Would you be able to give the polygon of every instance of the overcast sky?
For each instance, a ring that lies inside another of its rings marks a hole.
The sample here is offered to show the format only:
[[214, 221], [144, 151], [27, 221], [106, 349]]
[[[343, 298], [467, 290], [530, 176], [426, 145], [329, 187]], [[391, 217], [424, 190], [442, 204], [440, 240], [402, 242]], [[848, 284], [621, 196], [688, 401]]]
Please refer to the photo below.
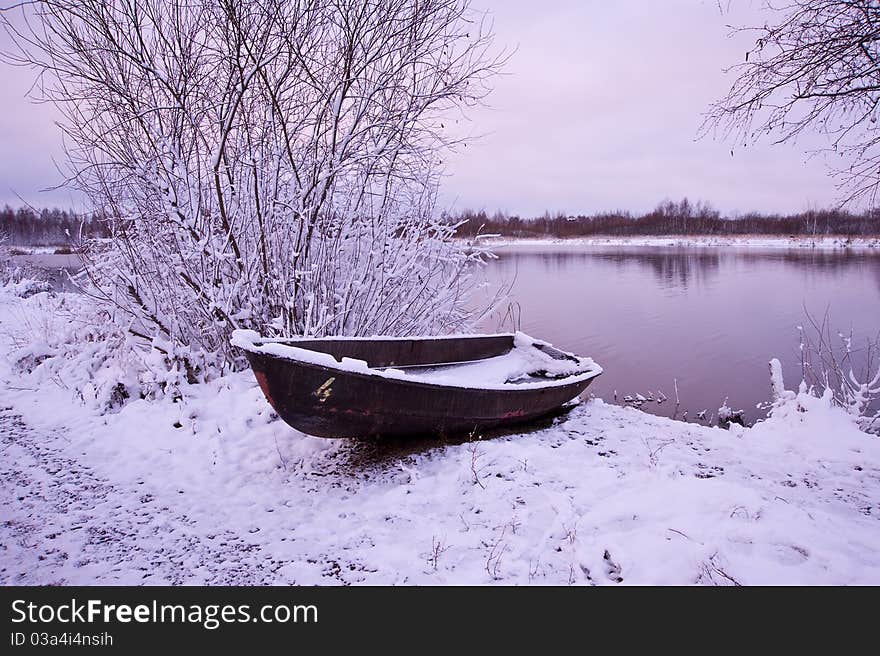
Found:
[[[822, 142], [738, 147], [731, 158], [731, 143], [695, 139], [703, 111], [725, 92], [731, 80], [721, 69], [742, 59], [750, 41], [746, 38], [729, 39], [727, 25], [761, 21], [757, 2], [735, 1], [730, 14], [721, 15], [716, 0], [648, 0], [625, 2], [598, 0], [473, 0], [474, 6], [492, 11], [498, 44], [518, 48], [488, 100], [490, 106], [472, 111], [466, 129], [481, 139], [447, 159], [449, 173], [440, 195], [444, 206], [504, 211], [530, 216], [549, 210], [577, 214], [612, 209], [647, 210], [666, 198], [704, 199], [727, 213], [749, 211], [795, 211], [834, 203], [835, 191], [821, 158], [808, 159], [803, 152]], [[61, 140], [52, 109], [24, 99], [33, 74], [1, 64], [3, 107], [0, 117], [0, 203], [20, 204], [18, 194], [33, 205], [80, 205], [68, 191], [39, 192], [61, 180], [52, 159], [61, 157]]]

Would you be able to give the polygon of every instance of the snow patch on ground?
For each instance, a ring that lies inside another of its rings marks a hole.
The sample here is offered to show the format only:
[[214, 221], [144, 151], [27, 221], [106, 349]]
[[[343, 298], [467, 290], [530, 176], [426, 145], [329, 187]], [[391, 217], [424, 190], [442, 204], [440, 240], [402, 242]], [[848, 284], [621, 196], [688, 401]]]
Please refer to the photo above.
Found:
[[[7, 584], [265, 583], [286, 584], [817, 584], [880, 583], [880, 440], [857, 430], [851, 417], [824, 398], [792, 393], [776, 403], [771, 418], [749, 429], [733, 425], [729, 431], [678, 422], [595, 400], [583, 404], [527, 433], [492, 435], [471, 442], [439, 444], [429, 441], [371, 443], [313, 438], [289, 428], [272, 413], [249, 371], [181, 388], [181, 398], [135, 399], [109, 415], [75, 395], [68, 382], [16, 370], [7, 357], [0, 359], [0, 515], [0, 582]], [[6, 340], [16, 305], [37, 303], [0, 292], [0, 339]]]

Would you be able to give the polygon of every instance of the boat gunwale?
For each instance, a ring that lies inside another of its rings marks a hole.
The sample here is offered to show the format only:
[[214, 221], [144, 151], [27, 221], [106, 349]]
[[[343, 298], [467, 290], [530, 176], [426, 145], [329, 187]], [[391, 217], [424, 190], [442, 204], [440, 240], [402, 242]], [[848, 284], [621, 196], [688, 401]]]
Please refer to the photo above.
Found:
[[[514, 338], [517, 333], [508, 332], [504, 333], [494, 333], [434, 335], [399, 336], [384, 336], [380, 335], [368, 336], [330, 336], [320, 337], [298, 336], [275, 338], [269, 338], [260, 336], [259, 341], [263, 343], [272, 343], [283, 344], [287, 342], [312, 341], [317, 342], [328, 341], [415, 341], [469, 339], [509, 337]], [[530, 336], [535, 342], [546, 343]], [[256, 332], [254, 331], [234, 331], [238, 332]]]
[[[418, 380], [407, 376], [394, 376], [388, 371], [367, 367], [363, 370], [354, 370], [346, 367], [331, 354], [295, 346], [290, 346], [284, 342], [298, 341], [347, 340], [407, 340], [455, 338], [456, 336], [436, 337], [395, 337], [385, 338], [381, 337], [357, 338], [342, 337], [318, 338], [304, 338], [300, 337], [260, 339], [261, 343], [277, 344], [289, 348], [292, 353], [284, 355], [263, 351], [257, 343], [233, 339], [233, 345], [255, 356], [296, 363], [297, 365], [339, 374], [349, 375], [368, 380], [380, 379], [426, 389], [464, 391], [481, 391], [519, 395], [535, 392], [539, 390], [575, 386], [597, 377], [603, 373], [602, 367], [594, 362], [591, 369], [581, 373], [561, 378], [535, 382], [470, 385], [462, 384], [438, 383]], [[325, 356], [334, 362], [320, 363], [296, 357], [298, 351]], [[513, 332], [492, 335], [472, 335], [460, 336], [469, 338], [514, 336]], [[573, 354], [565, 353], [581, 360], [584, 359]], [[533, 341], [546, 344], [540, 340]]]

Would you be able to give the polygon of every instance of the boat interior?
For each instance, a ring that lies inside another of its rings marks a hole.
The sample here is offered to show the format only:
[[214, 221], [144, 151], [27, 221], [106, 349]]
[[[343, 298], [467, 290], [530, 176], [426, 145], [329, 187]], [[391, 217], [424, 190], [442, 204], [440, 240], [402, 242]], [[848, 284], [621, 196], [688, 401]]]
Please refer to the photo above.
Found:
[[364, 361], [370, 368], [401, 374], [420, 382], [474, 386], [527, 383], [562, 378], [586, 371], [585, 361], [540, 342], [523, 342], [510, 333], [500, 335], [402, 339], [390, 338], [347, 339], [343, 338], [271, 340], [276, 343], [329, 354], [339, 361], [348, 358]]

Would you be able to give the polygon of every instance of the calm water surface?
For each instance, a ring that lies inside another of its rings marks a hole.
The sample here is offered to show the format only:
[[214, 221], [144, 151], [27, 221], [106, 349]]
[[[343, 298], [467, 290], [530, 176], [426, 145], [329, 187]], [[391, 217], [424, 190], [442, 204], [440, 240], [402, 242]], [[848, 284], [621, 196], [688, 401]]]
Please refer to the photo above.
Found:
[[81, 270], [82, 264], [79, 256], [74, 254], [65, 255], [55, 254], [33, 254], [31, 255], [17, 255], [10, 258], [13, 266], [24, 268], [27, 276], [28, 271], [38, 270], [40, 273], [34, 277], [47, 280], [55, 291], [74, 292], [79, 288], [71, 281], [71, 277]]
[[[795, 388], [800, 378], [797, 326], [808, 326], [804, 308], [820, 319], [828, 308], [836, 332], [854, 330], [857, 346], [880, 331], [880, 253], [736, 250], [717, 248], [586, 247], [552, 246], [499, 251], [499, 259], [488, 266], [489, 279], [495, 284], [512, 283], [511, 296], [522, 330], [571, 351], [593, 357], [606, 371], [589, 390], [608, 401], [628, 395], [663, 392], [671, 399], [663, 404], [645, 403], [642, 409], [659, 414], [672, 415], [674, 378], [677, 382], [682, 412], [687, 409], [690, 419], [705, 408], [707, 422], [728, 397], [728, 406], [745, 410], [748, 422], [766, 415], [755, 406], [770, 399], [768, 360], [777, 356], [782, 362], [788, 388]], [[486, 330], [511, 329], [513, 320], [502, 311], [485, 323]]]

